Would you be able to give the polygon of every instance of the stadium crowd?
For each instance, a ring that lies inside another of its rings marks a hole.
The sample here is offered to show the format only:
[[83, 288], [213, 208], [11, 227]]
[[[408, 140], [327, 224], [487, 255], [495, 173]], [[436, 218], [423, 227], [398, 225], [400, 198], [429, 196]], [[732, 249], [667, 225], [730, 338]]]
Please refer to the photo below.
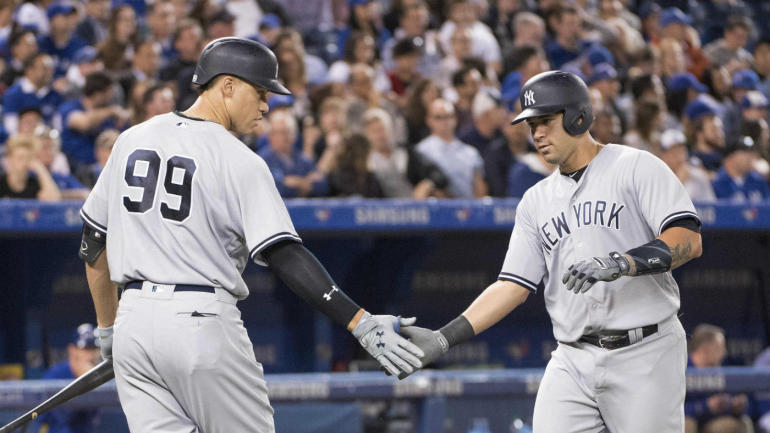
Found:
[[759, 19], [767, 2], [673, 0], [637, 3], [630, 0], [268, 0], [136, 0], [26, 1], [0, 0], [0, 140], [3, 152], [0, 197], [51, 200], [84, 198], [98, 177], [119, 132], [160, 113], [188, 108], [198, 94], [190, 83], [198, 55], [208, 40], [233, 35], [258, 40], [273, 48], [280, 63], [279, 77], [294, 95], [270, 97], [268, 120], [242, 140], [267, 161], [282, 196], [289, 197], [520, 197], [527, 188], [555, 170], [532, 148], [527, 125], [509, 125], [519, 109], [520, 85], [539, 72], [557, 68], [580, 74], [591, 90], [595, 119], [590, 132], [601, 142], [624, 144], [653, 152], [670, 166], [697, 202], [724, 199], [754, 201], [769, 199], [770, 32]]

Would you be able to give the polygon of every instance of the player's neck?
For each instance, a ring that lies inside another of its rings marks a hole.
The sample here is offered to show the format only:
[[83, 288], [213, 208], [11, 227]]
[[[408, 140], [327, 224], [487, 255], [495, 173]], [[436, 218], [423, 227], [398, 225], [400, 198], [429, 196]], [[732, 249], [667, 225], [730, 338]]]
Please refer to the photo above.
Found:
[[218, 123], [229, 130], [230, 124], [228, 117], [224, 111], [220, 109], [217, 109], [220, 105], [212, 103], [212, 101], [208, 101], [205, 94], [198, 97], [191, 107], [182, 112], [184, 115]]
[[558, 166], [561, 173], [570, 173], [578, 170], [588, 165], [593, 158], [600, 152], [603, 146], [592, 138], [589, 136], [585, 139], [580, 141], [577, 145], [573, 153], [563, 162]]

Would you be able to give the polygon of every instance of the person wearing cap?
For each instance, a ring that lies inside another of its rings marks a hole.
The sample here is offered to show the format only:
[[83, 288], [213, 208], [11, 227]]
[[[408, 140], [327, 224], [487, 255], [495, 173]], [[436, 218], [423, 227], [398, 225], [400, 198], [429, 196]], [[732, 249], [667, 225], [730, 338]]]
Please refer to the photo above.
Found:
[[673, 75], [668, 79], [667, 84], [666, 104], [669, 110], [677, 117], [681, 117], [685, 106], [699, 95], [704, 93], [708, 93], [708, 88], [703, 84], [690, 72], [684, 72]]
[[744, 48], [746, 46], [753, 27], [751, 20], [747, 17], [743, 16], [734, 16], [729, 18], [724, 29], [724, 36], [707, 44], [703, 49], [706, 56], [710, 59], [712, 63], [724, 65], [738, 65], [745, 68], [750, 67], [754, 61], [754, 57], [749, 51]]
[[75, 55], [79, 50], [87, 45], [86, 41], [75, 35], [75, 30], [78, 23], [78, 16], [77, 11], [74, 6], [66, 1], [56, 1], [48, 6], [47, 10], [50, 26], [50, 33], [40, 39], [39, 44], [40, 51], [50, 54], [55, 62], [54, 78], [59, 78], [65, 75]]
[[741, 101], [748, 92], [757, 90], [760, 80], [758, 75], [752, 69], [739, 69], [733, 73], [730, 91], [728, 100], [724, 104], [724, 111], [723, 118], [726, 137], [735, 138], [738, 133], [738, 129], [742, 115]]
[[728, 199], [741, 202], [757, 202], [770, 199], [770, 187], [767, 182], [754, 168], [755, 161], [759, 156], [759, 148], [751, 137], [743, 136], [734, 141], [727, 149], [722, 166], [712, 183], [717, 199]]
[[768, 108], [770, 108], [770, 101], [759, 91], [754, 90], [746, 93], [739, 102], [739, 106], [742, 112], [741, 123], [745, 120], [751, 120], [768, 119]]
[[216, 39], [224, 37], [234, 36], [235, 32], [235, 24], [234, 26], [235, 16], [228, 11], [225, 7], [222, 7], [209, 18], [206, 24], [206, 33], [210, 39]]
[[404, 96], [409, 85], [421, 77], [420, 71], [416, 70], [422, 54], [420, 50], [413, 39], [409, 38], [405, 38], [397, 42], [392, 49], [392, 55], [394, 67], [386, 73], [390, 81], [392, 91], [397, 95]]
[[[83, 375], [100, 361], [100, 354], [94, 334], [94, 325], [85, 322], [77, 327], [70, 342], [67, 346], [67, 359], [53, 366], [43, 375], [41, 379], [62, 379], [73, 380]], [[41, 427], [40, 432], [53, 433], [89, 433], [97, 431], [98, 409], [78, 410], [66, 409], [58, 407], [40, 416]]]
[[658, 155], [663, 160], [679, 179], [682, 183], [693, 201], [712, 201], [716, 200], [709, 176], [700, 166], [696, 165], [688, 158], [687, 140], [683, 132], [677, 129], [668, 129], [661, 134]]
[[685, 108], [687, 138], [693, 157], [699, 161], [701, 166], [712, 176], [722, 166], [722, 150], [725, 144], [725, 136], [724, 127], [721, 119], [722, 109], [712, 98], [702, 95], [688, 104]]
[[645, 40], [653, 44], [657, 43], [660, 31], [660, 16], [663, 9], [655, 1], [649, 0], [641, 4], [638, 11], [638, 15], [641, 20], [641, 31]]
[[251, 39], [262, 43], [269, 47], [273, 47], [281, 30], [282, 26], [280, 18], [274, 14], [265, 14], [260, 21], [257, 33], [248, 37]]
[[[701, 48], [699, 33], [692, 26], [692, 18], [676, 7], [670, 7], [663, 10], [660, 15], [659, 26], [660, 24], [660, 41], [659, 45], [662, 48], [664, 40], [669, 39], [676, 41], [681, 45], [683, 52], [687, 57], [686, 67], [688, 71], [693, 73], [696, 77], [700, 77], [705, 69], [710, 65], [710, 61]], [[666, 53], [661, 52], [661, 57], [665, 62], [667, 59]], [[676, 71], [677, 72], [684, 72], [684, 69]]]
[[630, 101], [623, 101], [620, 94], [620, 85], [617, 72], [611, 64], [607, 63], [601, 63], [594, 66], [592, 74], [588, 78], [587, 83], [590, 88], [597, 91], [601, 96], [602, 106], [612, 111], [615, 116], [620, 120], [621, 134], [625, 133], [628, 127], [628, 120], [625, 112], [628, 110], [623, 107], [630, 105]]
[[44, 121], [50, 126], [57, 109], [63, 100], [60, 93], [52, 87], [54, 63], [50, 56], [39, 51], [27, 58], [24, 63], [24, 74], [5, 93], [3, 99], [3, 112], [2, 117], [5, 130], [12, 135], [17, 131], [18, 123], [18, 114], [23, 107], [38, 107], [42, 113]]

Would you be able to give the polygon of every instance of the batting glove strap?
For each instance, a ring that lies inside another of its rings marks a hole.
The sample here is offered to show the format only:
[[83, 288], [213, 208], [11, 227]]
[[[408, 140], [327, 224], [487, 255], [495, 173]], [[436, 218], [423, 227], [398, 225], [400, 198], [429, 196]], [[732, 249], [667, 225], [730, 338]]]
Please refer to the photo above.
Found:
[[365, 312], [352, 332], [362, 346], [374, 358], [391, 374], [397, 376], [402, 373], [411, 373], [422, 366], [420, 359], [425, 354], [421, 349], [398, 334], [396, 330], [402, 326], [406, 327], [414, 324], [415, 318], [406, 319], [389, 315], [373, 315]]
[[[627, 259], [617, 251], [614, 251], [609, 254], [609, 258], [611, 258], [619, 269], [621, 275], [628, 276], [630, 269], [630, 265]], [[594, 258], [595, 260], [598, 258]]]

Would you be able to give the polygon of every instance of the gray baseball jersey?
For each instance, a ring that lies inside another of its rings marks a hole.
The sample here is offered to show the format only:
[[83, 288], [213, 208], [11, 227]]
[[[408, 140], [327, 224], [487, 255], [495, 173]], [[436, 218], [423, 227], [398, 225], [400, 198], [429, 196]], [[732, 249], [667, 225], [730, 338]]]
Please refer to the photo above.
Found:
[[556, 340], [564, 342], [576, 342], [582, 335], [603, 330], [625, 330], [658, 323], [674, 315], [679, 307], [678, 287], [670, 272], [636, 277], [624, 277], [612, 282], [598, 282], [586, 293], [576, 295], [566, 290], [560, 278], [570, 265], [592, 256], [606, 256], [613, 251], [623, 252], [651, 241], [672, 221], [685, 217], [697, 217], [694, 207], [683, 185], [665, 164], [652, 154], [622, 145], [607, 144], [589, 164], [579, 181], [556, 172], [536, 184], [525, 193], [518, 206], [512, 235], [499, 279], [513, 281], [535, 292], [541, 280], [545, 288], [544, 296]]
[[[274, 242], [299, 239], [265, 162], [219, 124], [168, 112], [121, 133], [106, 166], [80, 212], [84, 222], [107, 235], [107, 259], [112, 280], [120, 285], [137, 279], [144, 282], [122, 294], [115, 323], [113, 352], [118, 394], [132, 433], [156, 432], [183, 433], [194, 431], [218, 433], [255, 431], [273, 433], [273, 411], [269, 403], [261, 365], [257, 361], [235, 302], [249, 295], [241, 274], [249, 258], [264, 264], [259, 253]], [[175, 290], [179, 284], [214, 287], [213, 292]]]
[[261, 264], [260, 251], [273, 243], [287, 239], [300, 241], [265, 162], [218, 123], [187, 118], [175, 113], [168, 113], [153, 118], [121, 134], [104, 169], [81, 211], [84, 221], [98, 231], [108, 232], [107, 247], [111, 277], [119, 285], [136, 279], [166, 284], [186, 284], [222, 287], [241, 300], [249, 294], [241, 275], [249, 258]]

